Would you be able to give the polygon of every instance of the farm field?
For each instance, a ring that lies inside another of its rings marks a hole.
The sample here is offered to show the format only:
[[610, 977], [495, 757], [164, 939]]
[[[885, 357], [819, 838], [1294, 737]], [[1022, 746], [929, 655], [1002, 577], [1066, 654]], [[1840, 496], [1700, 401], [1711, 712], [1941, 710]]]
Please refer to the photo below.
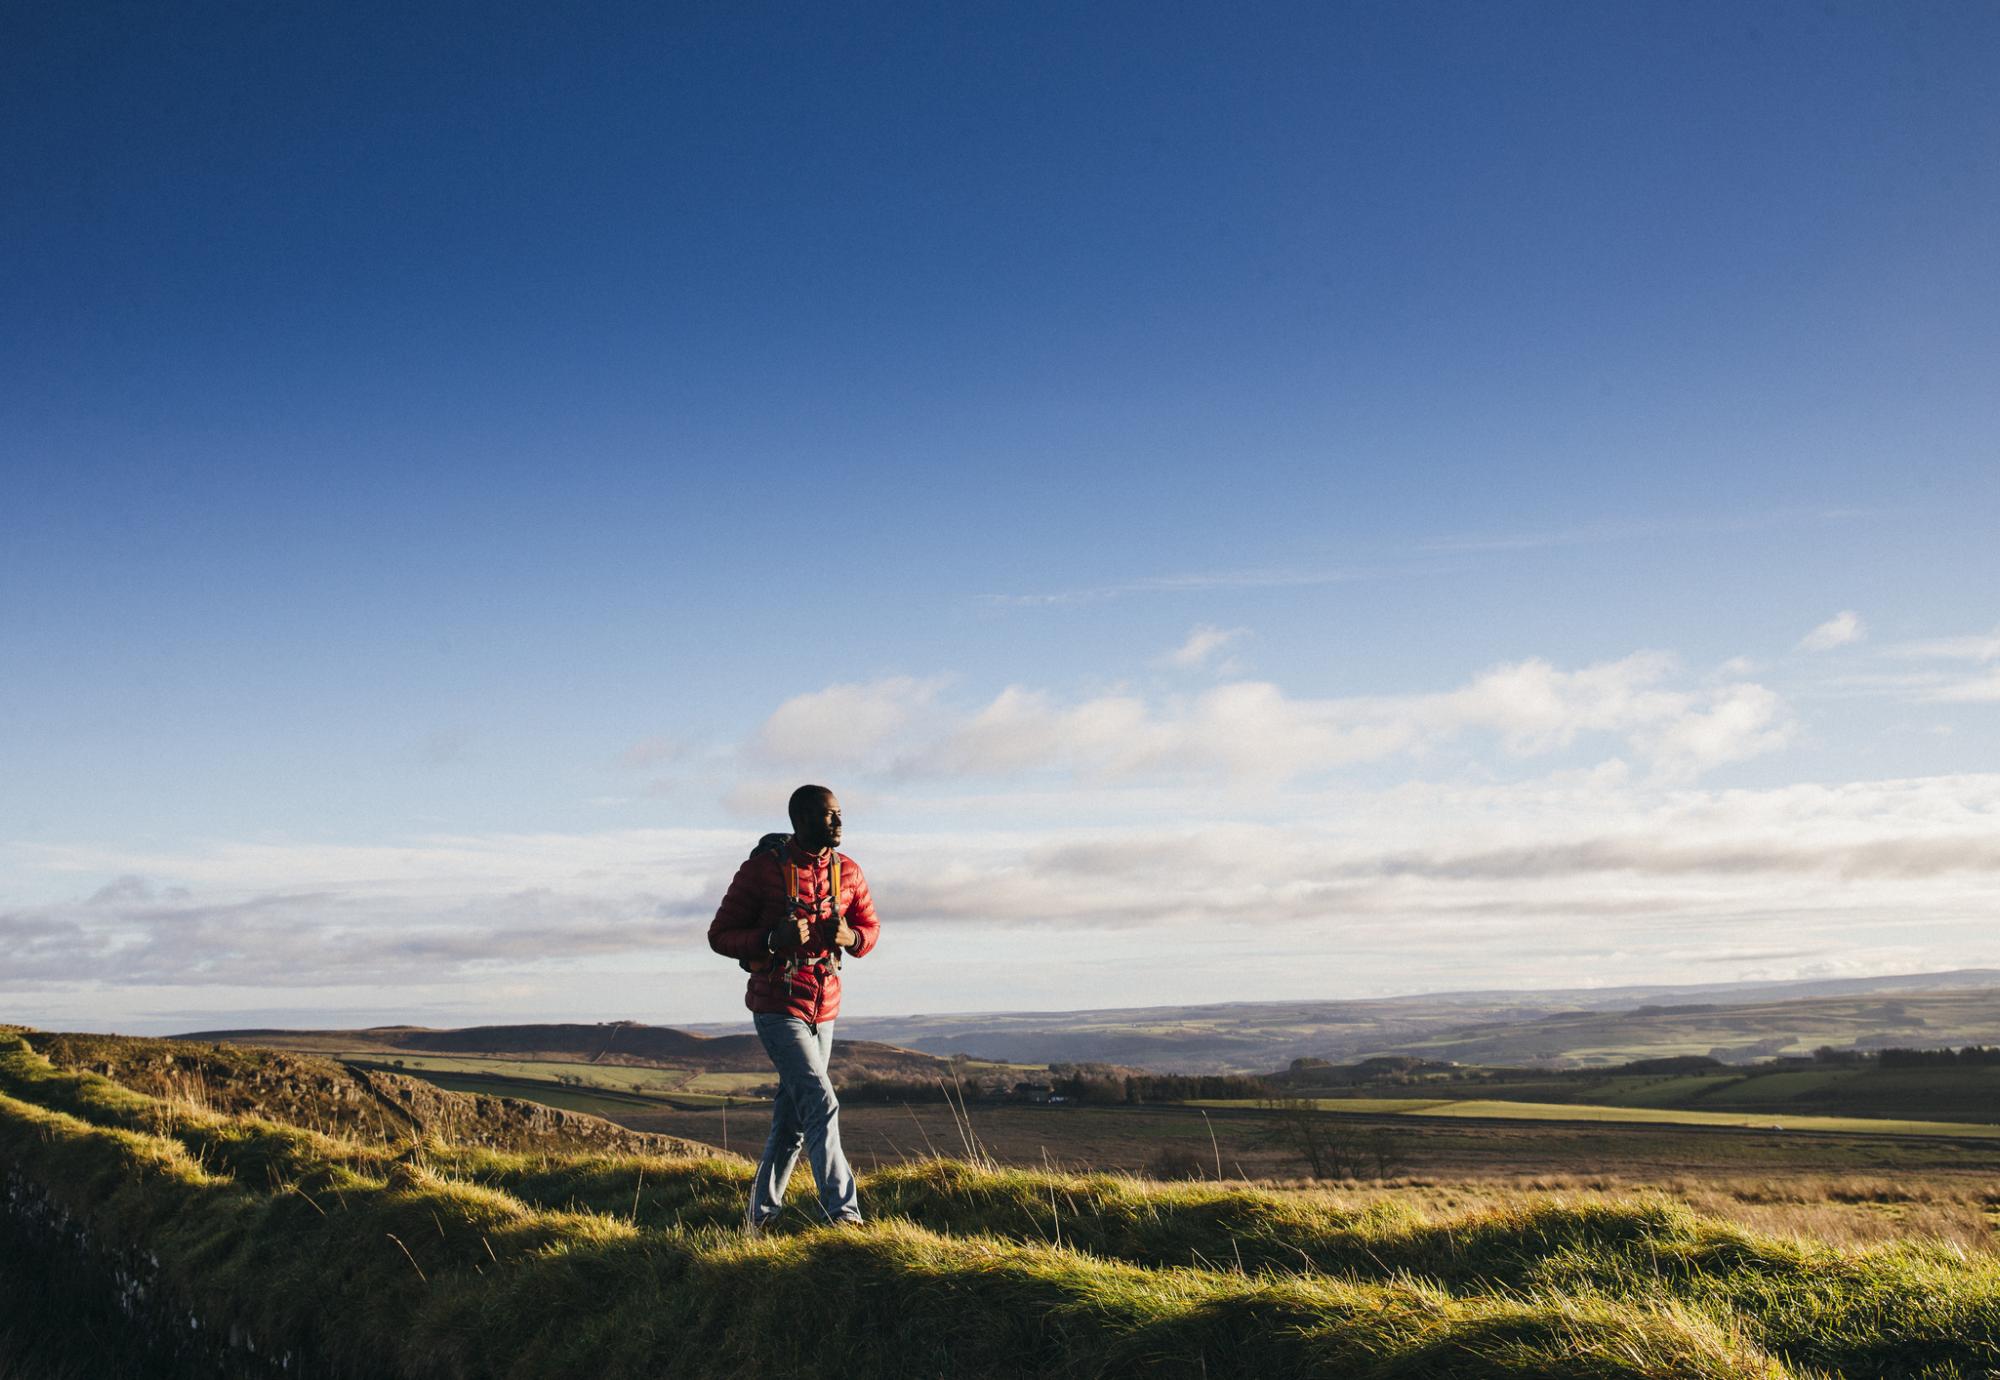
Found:
[[[1489, 1176], [1608, 1174], [1654, 1179], [1681, 1174], [1975, 1172], [1995, 1159], [1984, 1143], [2000, 1135], [1996, 1126], [1921, 1120], [1689, 1111], [1638, 1105], [1656, 1086], [1705, 1080], [1629, 1078], [1634, 1106], [1608, 1106], [1434, 1097], [1312, 1099], [1322, 1109], [1406, 1132], [1402, 1160], [1418, 1174]], [[1290, 1152], [1269, 1142], [1268, 1125], [1253, 1103], [1236, 1100], [1183, 1105], [1067, 1106], [972, 1102], [967, 1111], [978, 1150], [1010, 1165], [1145, 1172], [1173, 1156], [1222, 1161], [1230, 1177], [1285, 1180], [1301, 1172]], [[768, 1125], [768, 1102], [737, 1095], [644, 1092], [650, 1076], [646, 1069], [484, 1059], [406, 1058], [402, 1072], [453, 1091], [521, 1098], [599, 1116], [631, 1129], [677, 1135], [754, 1155]], [[857, 1166], [870, 1168], [969, 1151], [954, 1113], [938, 1103], [883, 1104], [849, 1099], [842, 1109], [843, 1139]], [[560, 1086], [553, 1075], [576, 1068], [599, 1086]]]
[[[1362, 1130], [1384, 1127], [1400, 1135], [1402, 1176], [1465, 1181], [1516, 1181], [1526, 1178], [1643, 1180], [1885, 1174], [1992, 1179], [1996, 1153], [1988, 1142], [1871, 1135], [1812, 1135], [1614, 1122], [1488, 1121], [1357, 1116], [1341, 1120]], [[1142, 1173], [1168, 1155], [1212, 1166], [1218, 1151], [1227, 1177], [1255, 1180], [1295, 1180], [1306, 1172], [1294, 1150], [1271, 1139], [1271, 1118], [1253, 1109], [1179, 1107], [1053, 1107], [974, 1103], [966, 1112], [977, 1147], [998, 1162], [1025, 1167]], [[841, 1110], [843, 1142], [859, 1166], [874, 1167], [913, 1162], [931, 1153], [962, 1153], [959, 1122], [944, 1105], [892, 1106], [849, 1102]], [[769, 1113], [740, 1106], [729, 1112], [668, 1109], [617, 1113], [620, 1125], [754, 1151], [761, 1146]]]
[[[852, 1232], [813, 1227], [802, 1182], [792, 1223], [753, 1241], [733, 1229], [751, 1167], [743, 1158], [687, 1142], [668, 1154], [512, 1153], [430, 1140], [333, 1136], [133, 1090], [92, 1072], [56, 1067], [20, 1036], [0, 1033], [0, 1162], [36, 1211], [0, 1273], [69, 1253], [73, 1295], [96, 1249], [146, 1261], [128, 1330], [240, 1346], [310, 1369], [394, 1376], [548, 1374], [715, 1376], [798, 1370], [796, 1318], [815, 1316], [814, 1354], [840, 1356], [842, 1373], [885, 1376], [1356, 1375], [1656, 1380], [1660, 1377], [1937, 1380], [1980, 1374], [2000, 1351], [2000, 1268], [1986, 1202], [1928, 1146], [1933, 1171], [1719, 1182], [1402, 1178], [1342, 1185], [1179, 1181], [925, 1157], [866, 1170], [861, 1188], [872, 1222]], [[1167, 1140], [1201, 1116], [1104, 1110]], [[1221, 1146], [1257, 1116], [1210, 1112]], [[148, 1363], [145, 1372], [179, 1380], [215, 1367]], [[82, 1318], [89, 1299], [54, 1299], [58, 1325]], [[1037, 1109], [1045, 1129], [1086, 1109]], [[19, 1338], [0, 1333], [0, 1357], [22, 1355]], [[969, 1137], [995, 1132], [975, 1107]], [[1755, 1140], [1679, 1131], [1691, 1141]]]
[[[1304, 1099], [1321, 1111], [1358, 1115], [1435, 1118], [1476, 1118], [1556, 1121], [1597, 1121], [1655, 1125], [1677, 1125], [1756, 1130], [1831, 1132], [1866, 1135], [1939, 1136], [1979, 1139], [2000, 1139], [2000, 1126], [1990, 1124], [1741, 1112], [1716, 1112], [1664, 1107], [1595, 1105], [1580, 1103], [1542, 1103], [1493, 1099], [1389, 1098], [1356, 1097]], [[1259, 1104], [1250, 1100], [1213, 1100], [1193, 1104], [1216, 1107], [1253, 1107]]]
[[[1426, 1065], [1409, 1077], [1383, 1076], [1316, 1086], [1311, 1072], [1284, 1076], [1288, 1096], [1345, 1100], [1388, 1097], [1433, 1100], [1476, 1100], [1798, 1116], [1852, 1117], [1907, 1122], [2000, 1123], [2000, 1063], [1974, 1061], [1923, 1064], [1869, 1058], [1807, 1065], [1787, 1064], [1716, 1067], [1692, 1073], [1565, 1072], [1536, 1075], [1515, 1069], [1475, 1070]], [[1328, 1078], [1353, 1078], [1354, 1071], [1329, 1071]]]

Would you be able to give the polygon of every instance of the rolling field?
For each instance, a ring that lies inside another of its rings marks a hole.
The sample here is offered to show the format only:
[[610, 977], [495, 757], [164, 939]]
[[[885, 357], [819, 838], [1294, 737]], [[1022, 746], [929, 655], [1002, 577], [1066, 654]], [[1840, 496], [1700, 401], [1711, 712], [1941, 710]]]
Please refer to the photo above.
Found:
[[[1344, 1114], [1394, 1117], [1461, 1118], [1543, 1121], [1593, 1121], [1656, 1125], [1699, 1126], [1767, 1131], [1808, 1131], [1856, 1135], [1939, 1136], [1966, 1139], [2000, 1139], [2000, 1127], [1992, 1124], [1737, 1112], [1715, 1112], [1666, 1107], [1597, 1105], [1580, 1103], [1545, 1103], [1492, 1099], [1392, 1098], [1345, 1097], [1303, 1100], [1318, 1110]], [[1197, 1106], [1248, 1108], [1259, 1106], [1256, 1101], [1236, 1099], [1198, 1102]]]
[[2000, 1063], [1890, 1064], [1873, 1059], [1845, 1062], [1750, 1065], [1675, 1074], [1572, 1071], [1537, 1075], [1511, 1069], [1428, 1071], [1398, 1081], [1392, 1077], [1315, 1087], [1305, 1079], [1289, 1079], [1288, 1095], [1348, 1102], [1388, 1096], [1395, 1099], [1502, 1102], [1736, 1114], [1747, 1120], [1793, 1122], [1808, 1118], [1853, 1118], [1870, 1123], [2000, 1124]]
[[0, 1164], [41, 1221], [142, 1261], [138, 1312], [169, 1328], [198, 1316], [211, 1346], [230, 1336], [298, 1370], [386, 1376], [707, 1376], [836, 1372], [851, 1376], [1239, 1376], [1502, 1377], [1963, 1380], [2000, 1364], [2000, 1264], [1987, 1243], [1933, 1242], [1920, 1233], [1868, 1247], [1746, 1229], [1654, 1194], [1499, 1187], [1460, 1205], [1384, 1183], [1345, 1193], [1233, 1183], [1182, 1183], [928, 1158], [868, 1171], [861, 1187], [871, 1224], [845, 1232], [811, 1225], [804, 1184], [795, 1184], [793, 1225], [756, 1240], [735, 1232], [750, 1164], [697, 1146], [673, 1155], [518, 1154], [448, 1144], [340, 1138], [136, 1092], [98, 1075], [54, 1067], [17, 1036], [0, 1034]]
[[[1652, 1100], [1684, 1096], [1688, 1087], [1741, 1084], [1742, 1076], [1594, 1079], [1591, 1088], [1622, 1090], [1623, 1106], [1431, 1097], [1313, 1099], [1320, 1108], [1404, 1131], [1397, 1158], [1405, 1173], [1443, 1180], [1589, 1182], [1648, 1185], [1782, 1175], [1855, 1176], [1906, 1173], [1957, 1180], [1990, 1169], [1995, 1155], [1984, 1147], [2000, 1128], [1923, 1120], [1648, 1109]], [[974, 1144], [966, 1144], [959, 1119], [946, 1106], [847, 1102], [842, 1109], [843, 1140], [858, 1168], [882, 1168], [941, 1154], [979, 1153], [1008, 1165], [1142, 1173], [1158, 1169], [1170, 1155], [1220, 1166], [1227, 1177], [1270, 1181], [1293, 1180], [1304, 1172], [1293, 1152], [1271, 1141], [1268, 1124], [1253, 1104], [1238, 1102], [1127, 1107], [973, 1103], [968, 1112]], [[754, 1155], [768, 1127], [769, 1103], [740, 1096], [652, 1092], [647, 1069], [469, 1058], [405, 1059], [404, 1072], [454, 1091], [521, 1098], [599, 1116], [634, 1130], [670, 1134]], [[599, 1087], [565, 1087], [552, 1082], [555, 1072], [578, 1069], [601, 1080]], [[1823, 1089], [1829, 1078], [1816, 1073], [1770, 1077]], [[1870, 1211], [1870, 1222], [1840, 1229], [1868, 1231], [1883, 1215]], [[1961, 1186], [1944, 1195], [1954, 1201], [1966, 1198]]]

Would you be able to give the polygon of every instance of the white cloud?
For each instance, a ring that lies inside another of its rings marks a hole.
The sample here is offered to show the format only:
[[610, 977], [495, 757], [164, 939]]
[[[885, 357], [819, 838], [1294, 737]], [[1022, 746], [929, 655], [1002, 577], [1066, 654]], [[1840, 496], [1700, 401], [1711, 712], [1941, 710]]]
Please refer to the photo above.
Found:
[[1807, 652], [1824, 652], [1863, 640], [1866, 635], [1865, 626], [1860, 616], [1852, 610], [1844, 610], [1812, 630], [1800, 640], [1796, 649]]
[[[901, 831], [857, 811], [851, 849], [867, 869], [888, 926], [884, 948], [855, 973], [872, 1011], [936, 1008], [940, 961], [966, 952], [1047, 953], [1035, 930], [1061, 932], [1063, 961], [1101, 973], [1087, 1004], [1130, 1004], [1172, 989], [1185, 954], [1210, 953], [1193, 1000], [1352, 992], [1355, 981], [1394, 991], [1492, 985], [1500, 976], [1531, 985], [1713, 978], [1724, 960], [1765, 963], [1796, 953], [1834, 964], [1894, 950], [1915, 966], [1968, 966], [2000, 960], [1994, 885], [2000, 878], [2000, 776], [1966, 776], [1716, 792], [1646, 786], [1608, 765], [1514, 784], [1445, 783], [1281, 797], [1283, 819], [1261, 823], [1217, 814], [1213, 797], [1187, 794], [1164, 823], [1088, 822], [1090, 799], [1063, 825], [996, 827], [992, 802], [905, 801]], [[740, 975], [705, 949], [704, 925], [752, 835], [748, 829], [415, 839], [399, 847], [237, 845], [175, 853], [13, 847], [30, 869], [69, 878], [67, 898], [0, 907], [1, 996], [16, 1013], [33, 993], [235, 988], [269, 992], [370, 987], [371, 1001], [447, 981], [484, 993], [528, 983], [588, 995], [581, 973], [614, 971], [640, 996], [676, 972], [676, 990], [723, 1016], [740, 995]], [[1259, 984], [1322, 951], [1330, 934], [1340, 942], [1341, 972], [1298, 970], [1284, 993]], [[1031, 963], [990, 1004], [1037, 1005]], [[657, 1003], [616, 1008], [675, 1019]]]
[[1537, 658], [1492, 668], [1457, 690], [1432, 694], [1317, 699], [1292, 696], [1270, 682], [1233, 681], [1196, 695], [1151, 699], [1126, 691], [1066, 703], [1046, 691], [1014, 685], [931, 741], [916, 743], [896, 760], [899, 772], [916, 776], [1062, 775], [1091, 781], [1227, 779], [1276, 781], [1307, 777], [1358, 764], [1432, 751], [1474, 735], [1491, 734], [1506, 757], [1530, 759], [1568, 749], [1588, 735], [1610, 735], [1621, 739], [1663, 778], [1677, 780], [1783, 747], [1794, 731], [1791, 713], [1777, 694], [1750, 682], [1670, 689], [1676, 663], [1665, 654], [1646, 652], [1568, 672]]
[[[1193, 628], [1186, 640], [1175, 650], [1162, 658], [1163, 664], [1178, 669], [1194, 670], [1204, 667], [1229, 646], [1247, 636], [1249, 630], [1241, 627], [1225, 628], [1202, 623]], [[1224, 669], [1233, 664], [1224, 662]]]
[[[1801, 971], [1808, 963], [1950, 967], [2000, 962], [2000, 775], [1704, 790], [1703, 773], [1782, 748], [1797, 731], [1791, 706], [1741, 665], [1693, 673], [1660, 651], [1579, 666], [1521, 658], [1420, 693], [1319, 697], [1260, 679], [1076, 692], [1025, 682], [977, 698], [938, 679], [896, 677], [793, 696], [722, 761], [744, 820], [733, 828], [419, 837], [391, 845], [320, 846], [238, 842], [155, 850], [0, 842], [0, 1013], [102, 1009], [110, 994], [148, 992], [174, 1010], [228, 989], [264, 1006], [278, 989], [329, 1008], [386, 999], [442, 1009], [511, 988], [540, 992], [513, 1014], [612, 1014], [671, 1020], [732, 1014], [741, 976], [708, 953], [701, 934], [730, 875], [810, 763], [823, 763], [849, 810], [851, 849], [867, 868], [895, 940], [861, 968], [869, 1011], [936, 1009], [939, 975], [996, 956], [1006, 975], [988, 1004], [1013, 1008], [1495, 986], [1686, 980]], [[1902, 694], [2000, 683], [1970, 654]], [[1196, 628], [1182, 651], [1211, 670], [1230, 644], [1217, 629]], [[707, 753], [649, 739], [630, 750], [632, 769]], [[1041, 929], [1061, 933], [1062, 971], [1048, 973]], [[1338, 971], [1323, 965], [1330, 935], [1339, 942]]]
[[1929, 702], [1954, 703], [1971, 703], [2000, 702], [2000, 670], [1982, 677], [1944, 685], [1926, 693], [1921, 698]]
[[1692, 706], [1664, 720], [1657, 729], [1641, 729], [1634, 738], [1651, 761], [1661, 780], [1688, 781], [1718, 766], [1779, 750], [1789, 742], [1797, 729], [1781, 698], [1765, 687], [1751, 683], [1726, 686], [1704, 705]]
[[1884, 655], [1901, 660], [1948, 663], [1906, 673], [1855, 677], [1851, 682], [1860, 688], [1904, 692], [1905, 697], [1919, 703], [1987, 703], [2000, 701], [2000, 670], [1975, 672], [1960, 663], [1973, 663], [1983, 667], [2000, 660], [2000, 631], [1991, 633], [1912, 641], [1885, 648]]
[[878, 756], [932, 701], [945, 682], [942, 678], [920, 679], [901, 675], [863, 684], [839, 684], [788, 699], [765, 721], [756, 745], [764, 758], [807, 768], [868, 762]]

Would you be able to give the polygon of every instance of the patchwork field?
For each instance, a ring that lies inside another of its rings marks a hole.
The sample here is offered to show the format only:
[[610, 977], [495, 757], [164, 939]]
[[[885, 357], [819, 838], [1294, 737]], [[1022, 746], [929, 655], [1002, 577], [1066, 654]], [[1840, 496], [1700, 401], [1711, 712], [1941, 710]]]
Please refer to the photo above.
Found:
[[[1301, 1100], [1318, 1110], [1341, 1114], [1403, 1117], [1616, 1122], [1644, 1125], [1681, 1125], [1765, 1131], [1801, 1131], [1866, 1135], [1939, 1136], [1967, 1139], [2000, 1139], [2000, 1125], [1882, 1118], [1707, 1111], [1668, 1107], [1594, 1105], [1581, 1103], [1543, 1103], [1495, 1099], [1383, 1098], [1354, 1097]], [[1253, 1107], [1259, 1104], [1250, 1100], [1213, 1100], [1194, 1104], [1216, 1107]]]

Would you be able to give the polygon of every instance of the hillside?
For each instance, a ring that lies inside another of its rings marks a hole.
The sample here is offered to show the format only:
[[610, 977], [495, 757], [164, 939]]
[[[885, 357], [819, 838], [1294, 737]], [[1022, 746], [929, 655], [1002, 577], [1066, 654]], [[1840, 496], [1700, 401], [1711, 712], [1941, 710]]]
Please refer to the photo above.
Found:
[[176, 1100], [231, 1116], [257, 1115], [319, 1132], [383, 1142], [439, 1136], [458, 1144], [516, 1151], [597, 1151], [644, 1154], [712, 1153], [709, 1147], [677, 1137], [634, 1131], [599, 1118], [520, 1099], [445, 1091], [425, 1081], [383, 1070], [352, 1067], [329, 1059], [187, 1041], [28, 1031], [19, 1038], [56, 1068], [95, 1075], [156, 1098]]
[[125, 1301], [114, 1319], [86, 1298], [42, 1293], [41, 1333], [59, 1337], [85, 1320], [126, 1330], [152, 1376], [253, 1375], [716, 1377], [751, 1373], [1019, 1377], [1368, 1375], [1384, 1380], [1826, 1380], [1941, 1380], [1983, 1374], [2000, 1354], [2000, 1263], [1987, 1251], [1910, 1240], [1865, 1249], [1752, 1232], [1656, 1197], [1519, 1198], [1432, 1217], [1389, 1198], [1358, 1208], [1329, 1193], [1026, 1171], [934, 1160], [879, 1170], [862, 1180], [872, 1222], [850, 1231], [797, 1225], [753, 1241], [731, 1231], [751, 1167], [717, 1156], [514, 1154], [447, 1143], [373, 1145], [138, 1092], [97, 1074], [55, 1067], [20, 1033], [0, 1032], [0, 1161], [12, 1188], [3, 1211], [14, 1251], [0, 1260], [0, 1285], [64, 1277], [73, 1296], [96, 1287]]

